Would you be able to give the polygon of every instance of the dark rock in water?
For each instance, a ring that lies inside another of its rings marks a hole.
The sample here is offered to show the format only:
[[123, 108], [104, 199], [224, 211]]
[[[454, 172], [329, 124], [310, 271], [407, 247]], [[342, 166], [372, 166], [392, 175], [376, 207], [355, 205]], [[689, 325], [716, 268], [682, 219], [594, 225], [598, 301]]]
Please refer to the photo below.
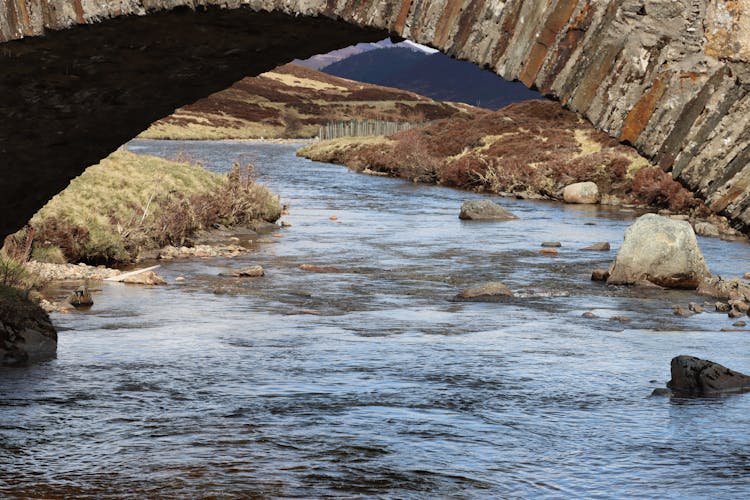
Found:
[[586, 251], [610, 251], [611, 248], [609, 243], [607, 242], [600, 242], [602, 243], [597, 243], [587, 247], [582, 248], [581, 250]]
[[687, 317], [691, 316], [695, 313], [688, 309], [680, 305], [677, 305], [673, 306], [673, 311], [675, 315], [683, 317]]
[[673, 392], [684, 395], [715, 395], [726, 393], [750, 391], [750, 377], [725, 367], [717, 363], [691, 356], [682, 355], [671, 359], [671, 379], [667, 385]]
[[237, 270], [232, 270], [220, 273], [219, 275], [225, 277], [261, 277], [265, 275], [265, 272], [263, 267], [259, 265], [247, 267]]
[[728, 312], [732, 310], [732, 306], [727, 303], [721, 302], [716, 302], [715, 305], [715, 310], [718, 312]]
[[697, 303], [691, 302], [688, 307], [690, 311], [694, 312], [695, 313], [703, 313], [705, 309], [704, 309], [703, 305]]
[[463, 220], [503, 221], [516, 219], [519, 218], [499, 205], [489, 200], [479, 199], [481, 200], [468, 200], [463, 203], [460, 210], [459, 218]]
[[588, 311], [582, 314], [582, 317], [589, 319], [593, 319], [598, 318], [600, 317], [592, 312]]
[[561, 242], [555, 241], [551, 241], [547, 242], [544, 242], [540, 245], [543, 247], [550, 247], [554, 248], [563, 246], [562, 245]]
[[47, 360], [56, 356], [57, 334], [46, 312], [39, 306], [21, 294], [9, 289], [2, 288], [0, 292], [0, 365], [15, 365]]
[[455, 298], [455, 300], [466, 301], [498, 301], [507, 298], [513, 297], [513, 293], [505, 284], [498, 282], [488, 282], [483, 284], [463, 290]]
[[615, 315], [617, 316], [612, 316], [610, 319], [614, 321], [617, 321], [622, 323], [626, 323], [631, 321], [631, 319], [629, 317], [620, 315]]
[[594, 281], [607, 281], [607, 280], [609, 276], [609, 271], [606, 269], [596, 269], [592, 271], [591, 280]]
[[68, 303], [76, 307], [88, 307], [93, 306], [94, 302], [87, 287], [85, 286], [79, 286], [68, 298]]
[[672, 395], [672, 391], [670, 389], [666, 388], [657, 388], [652, 391], [651, 396], [652, 397], [668, 397]]
[[739, 327], [744, 327], [748, 324], [744, 321], [735, 321], [732, 326]]

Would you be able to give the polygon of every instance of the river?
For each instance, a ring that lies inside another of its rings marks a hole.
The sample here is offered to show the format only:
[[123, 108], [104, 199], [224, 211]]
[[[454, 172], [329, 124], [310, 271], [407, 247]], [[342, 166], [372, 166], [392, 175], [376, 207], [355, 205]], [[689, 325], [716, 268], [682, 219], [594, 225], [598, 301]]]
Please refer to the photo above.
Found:
[[[749, 332], [720, 332], [733, 323], [725, 314], [709, 313], [683, 318], [672, 315], [672, 305], [704, 300], [689, 292], [669, 292], [610, 287], [589, 280], [590, 269], [608, 266], [635, 215], [632, 211], [507, 199], [496, 200], [521, 218], [502, 223], [469, 223], [456, 218], [462, 200], [480, 195], [350, 172], [346, 169], [294, 157], [295, 146], [230, 142], [133, 142], [129, 146], [134, 152], [173, 157], [182, 152], [214, 171], [227, 171], [235, 160], [255, 162], [257, 177], [291, 206], [283, 236], [236, 260], [186, 260], [167, 263], [159, 271], [171, 285], [151, 288], [105, 283], [91, 311], [52, 316], [60, 330], [57, 360], [25, 368], [0, 370], [0, 496], [44, 498], [117, 498], [380, 497], [385, 498], [590, 497], [741, 497], [750, 489], [750, 395], [705, 399], [648, 397], [654, 388], [665, 386], [672, 356], [689, 354], [711, 359], [741, 371], [750, 371]], [[750, 272], [750, 245], [699, 238], [710, 269], [721, 275]], [[503, 280], [518, 296], [504, 303], [460, 303], [450, 300], [460, 289], [488, 280]], [[242, 281], [217, 276], [223, 269], [262, 264], [266, 277]], [[540, 243], [551, 239], [563, 242], [558, 256], [539, 255]], [[339, 267], [343, 273], [314, 273], [298, 269], [302, 263]], [[613, 252], [582, 252], [577, 249], [599, 241], [610, 241]], [[582, 318], [584, 311], [594, 311], [599, 319]], [[609, 318], [617, 315], [631, 318], [626, 324]]]

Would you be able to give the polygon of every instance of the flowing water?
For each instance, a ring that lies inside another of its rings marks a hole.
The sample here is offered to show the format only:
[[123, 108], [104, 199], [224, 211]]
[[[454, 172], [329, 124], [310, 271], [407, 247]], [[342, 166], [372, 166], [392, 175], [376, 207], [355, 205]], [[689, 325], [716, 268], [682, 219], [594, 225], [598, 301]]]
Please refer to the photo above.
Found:
[[[227, 171], [235, 160], [256, 162], [258, 178], [280, 194], [291, 207], [283, 237], [256, 246], [251, 254], [232, 260], [185, 260], [165, 264], [160, 271], [171, 285], [151, 288], [106, 283], [90, 311], [52, 317], [61, 330], [57, 360], [30, 367], [0, 370], [0, 496], [57, 498], [440, 497], [740, 497], [750, 490], [750, 394], [708, 399], [649, 397], [653, 388], [665, 386], [672, 356], [690, 354], [715, 360], [739, 370], [750, 370], [749, 332], [720, 332], [734, 321], [711, 312], [683, 319], [672, 314], [672, 305], [701, 299], [689, 292], [668, 292], [609, 287], [589, 280], [590, 269], [609, 265], [634, 212], [505, 199], [496, 200], [521, 218], [503, 223], [468, 223], [456, 218], [461, 200], [479, 195], [352, 173], [343, 168], [295, 158], [292, 145], [136, 141], [129, 146], [133, 151], [172, 157], [182, 152], [216, 171]], [[712, 271], [730, 276], [750, 270], [750, 246], [701, 237], [700, 242]], [[450, 300], [460, 289], [486, 280], [503, 280], [518, 296], [502, 303], [461, 303]], [[241, 281], [217, 276], [223, 269], [253, 264], [265, 266], [266, 277]], [[558, 256], [538, 255], [540, 243], [551, 239], [564, 243]], [[339, 267], [342, 273], [315, 273], [298, 269], [302, 263]], [[582, 252], [577, 249], [599, 241], [610, 241], [613, 252]], [[630, 322], [613, 321], [612, 316], [629, 316]], [[599, 319], [581, 318], [590, 309]]]

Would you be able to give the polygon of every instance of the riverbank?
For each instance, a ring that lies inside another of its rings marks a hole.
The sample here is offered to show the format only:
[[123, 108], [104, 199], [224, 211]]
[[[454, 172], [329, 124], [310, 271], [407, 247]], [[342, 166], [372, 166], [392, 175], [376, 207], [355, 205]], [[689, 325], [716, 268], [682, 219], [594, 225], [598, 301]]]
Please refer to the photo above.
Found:
[[[91, 310], [52, 316], [59, 329], [58, 357], [51, 363], [2, 372], [0, 387], [7, 424], [0, 429], [0, 474], [14, 479], [0, 484], [0, 496], [56, 495], [106, 497], [116, 491], [142, 497], [268, 496], [291, 497], [381, 496], [404, 498], [440, 496], [498, 497], [591, 496], [606, 490], [611, 496], [643, 496], [740, 497], [750, 486], [743, 461], [725, 450], [746, 450], [750, 394], [710, 399], [648, 398], [670, 378], [669, 359], [687, 353], [749, 373], [748, 329], [732, 326], [738, 320], [710, 311], [685, 317], [673, 314], [672, 306], [708, 301], [691, 291], [607, 285], [589, 280], [591, 269], [610, 265], [635, 214], [609, 206], [570, 205], [484, 196], [384, 177], [353, 175], [343, 168], [296, 158], [293, 146], [263, 144], [252, 149], [258, 160], [257, 177], [292, 205], [284, 238], [233, 259], [174, 259], [157, 270], [169, 285], [144, 287], [104, 282]], [[229, 166], [246, 145], [137, 141], [137, 150], [170, 158], [179, 150], [207, 164]], [[750, 271], [750, 247], [744, 243], [698, 238], [710, 271], [727, 277]], [[466, 197], [493, 199], [520, 218], [496, 223], [466, 222], [456, 216]], [[486, 281], [502, 281], [517, 297], [493, 303], [457, 302], [451, 299], [461, 290]], [[266, 275], [252, 279], [220, 276], [225, 270], [261, 265]], [[561, 241], [557, 255], [538, 254], [542, 242]], [[613, 248], [607, 253], [580, 250], [606, 240]], [[337, 268], [337, 273], [305, 271], [304, 264]], [[117, 474], [92, 475], [92, 463]]]
[[199, 232], [222, 226], [228, 227], [276, 221], [282, 213], [278, 197], [252, 180], [252, 166], [241, 168], [238, 164], [225, 176], [210, 172], [198, 164], [138, 155], [121, 149], [97, 165], [90, 167], [36, 214], [25, 229], [5, 240], [5, 254], [22, 261], [28, 258], [42, 262], [104, 264], [111, 266], [121, 266], [135, 262], [167, 245], [178, 247], [193, 245], [193, 240]]
[[546, 101], [529, 101], [509, 106], [496, 112], [442, 120], [426, 127], [384, 137], [348, 138], [311, 144], [299, 150], [298, 155], [316, 161], [343, 165], [364, 173], [394, 176], [414, 181], [526, 199], [564, 200], [564, 189], [569, 185], [587, 181], [594, 182], [598, 189], [597, 203], [607, 205], [660, 211], [666, 215], [687, 216], [700, 235], [739, 238], [744, 236], [732, 228], [726, 218], [712, 213], [702, 202], [665, 172], [652, 165], [633, 149], [596, 130], [573, 113], [562, 109], [557, 103]]

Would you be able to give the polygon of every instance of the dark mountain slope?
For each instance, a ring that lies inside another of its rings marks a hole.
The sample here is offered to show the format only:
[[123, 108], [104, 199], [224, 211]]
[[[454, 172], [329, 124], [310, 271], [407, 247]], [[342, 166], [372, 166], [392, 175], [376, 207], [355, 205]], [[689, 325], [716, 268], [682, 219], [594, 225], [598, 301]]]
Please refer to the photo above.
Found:
[[412, 91], [436, 100], [461, 102], [489, 109], [498, 109], [511, 103], [540, 98], [539, 94], [528, 89], [519, 82], [509, 82], [486, 70], [481, 69], [472, 63], [453, 59], [441, 53], [428, 54], [398, 47], [370, 51], [354, 55], [324, 68], [320, 71], [333, 75], [364, 82]]

